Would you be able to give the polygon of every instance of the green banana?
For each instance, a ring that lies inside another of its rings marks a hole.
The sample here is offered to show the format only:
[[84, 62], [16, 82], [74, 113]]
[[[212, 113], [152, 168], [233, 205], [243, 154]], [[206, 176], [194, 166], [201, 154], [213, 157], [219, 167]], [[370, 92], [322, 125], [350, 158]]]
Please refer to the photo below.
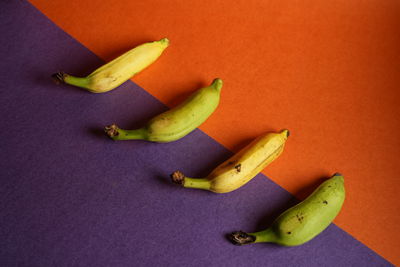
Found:
[[181, 104], [174, 108], [158, 115], [152, 119], [142, 128], [133, 130], [124, 130], [119, 128], [115, 124], [105, 127], [105, 131], [108, 136], [115, 140], [144, 140], [156, 142], [169, 142], [177, 140], [185, 136], [191, 132], [204, 122], [214, 111], [217, 107], [219, 103], [221, 89], [223, 84], [223, 80], [216, 78], [210, 86], [199, 89]]
[[229, 235], [229, 239], [236, 245], [241, 245], [253, 243], [270, 242], [285, 246], [297, 246], [309, 241], [319, 234], [330, 225], [333, 220], [341, 210], [345, 197], [344, 178], [341, 174], [337, 173], [332, 177], [324, 182], [308, 197], [303, 201], [282, 213], [272, 224], [272, 226], [262, 231], [254, 233], [246, 233], [241, 231], [235, 232]]
[[169, 41], [166, 37], [161, 40], [142, 44], [134, 48], [97, 69], [86, 77], [75, 77], [62, 72], [59, 72], [52, 75], [53, 79], [58, 83], [65, 83], [83, 88], [94, 93], [101, 93], [109, 91], [117, 87], [148, 66], [156, 60], [169, 45]]
[[289, 130], [284, 130], [279, 133], [268, 133], [259, 137], [229, 159], [221, 164], [215, 169], [205, 178], [189, 178], [179, 171], [175, 171], [171, 176], [173, 182], [188, 188], [192, 188], [208, 190], [217, 193], [226, 193], [237, 189], [248, 182], [282, 153], [286, 141], [289, 135]]

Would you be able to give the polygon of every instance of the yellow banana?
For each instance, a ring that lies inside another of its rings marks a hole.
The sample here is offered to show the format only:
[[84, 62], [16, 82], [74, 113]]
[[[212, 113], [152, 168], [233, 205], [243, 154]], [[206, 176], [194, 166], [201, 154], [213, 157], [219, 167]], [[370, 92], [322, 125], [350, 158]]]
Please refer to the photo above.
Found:
[[56, 73], [52, 75], [53, 79], [57, 82], [65, 83], [83, 88], [94, 93], [101, 93], [109, 91], [117, 87], [148, 66], [156, 60], [169, 45], [169, 41], [166, 37], [161, 40], [142, 44], [134, 48], [97, 69], [86, 77], [77, 77], [61, 72]]
[[185, 136], [194, 130], [206, 120], [215, 110], [219, 104], [221, 91], [223, 82], [220, 78], [215, 78], [211, 85], [198, 90], [179, 105], [154, 117], [142, 128], [131, 130], [120, 129], [117, 125], [113, 124], [105, 127], [106, 134], [114, 140], [145, 140], [155, 142], [171, 142], [179, 139]]
[[205, 178], [189, 178], [179, 171], [175, 171], [171, 176], [173, 182], [188, 188], [194, 188], [208, 190], [217, 193], [226, 193], [237, 189], [244, 185], [254, 177], [263, 169], [279, 156], [282, 152], [289, 134], [289, 130], [284, 130], [279, 133], [267, 133], [257, 138], [247, 146], [226, 161], [221, 164], [215, 169]]
[[333, 220], [341, 210], [345, 197], [344, 178], [340, 173], [336, 173], [329, 179], [324, 182], [308, 197], [303, 201], [282, 213], [272, 224], [271, 227], [259, 232], [253, 233], [248, 233], [240, 231], [234, 232], [229, 235], [229, 239], [236, 245], [241, 245], [254, 243], [269, 242], [285, 246], [297, 246], [309, 241], [319, 234], [330, 225]]

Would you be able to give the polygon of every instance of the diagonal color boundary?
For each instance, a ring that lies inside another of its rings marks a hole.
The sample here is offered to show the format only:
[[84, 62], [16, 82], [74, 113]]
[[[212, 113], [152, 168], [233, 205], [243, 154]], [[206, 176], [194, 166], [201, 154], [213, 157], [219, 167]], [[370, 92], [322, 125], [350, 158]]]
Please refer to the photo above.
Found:
[[266, 266], [308, 266], [391, 265], [387, 261], [333, 224], [314, 240], [302, 246], [291, 248], [284, 248], [268, 244], [240, 247], [233, 246], [226, 241], [224, 233], [239, 229], [254, 231], [267, 226], [276, 215], [296, 202], [290, 194], [272, 181], [260, 175], [243, 188], [230, 194], [218, 195], [196, 190], [187, 190], [171, 185], [167, 177], [170, 172], [178, 168], [195, 176], [205, 175], [214, 166], [232, 154], [199, 129], [182, 140], [168, 144], [155, 144], [144, 142], [110, 142], [98, 129], [117, 119], [121, 126], [134, 127], [167, 108], [135, 83], [129, 82], [109, 94], [95, 95], [70, 87], [55, 87], [47, 76], [60, 68], [68, 72], [79, 73], [103, 64], [101, 60], [54, 24], [27, 2], [2, 2], [1, 31], [4, 38], [0, 41], [4, 52], [0, 75], [4, 82], [1, 86], [0, 112], [10, 116], [2, 117], [2, 126], [8, 131], [0, 131], [0, 142], [5, 158], [0, 164], [2, 170], [0, 196], [1, 224], [0, 261], [3, 266], [27, 265], [32, 266], [128, 266], [134, 264], [139, 266]]

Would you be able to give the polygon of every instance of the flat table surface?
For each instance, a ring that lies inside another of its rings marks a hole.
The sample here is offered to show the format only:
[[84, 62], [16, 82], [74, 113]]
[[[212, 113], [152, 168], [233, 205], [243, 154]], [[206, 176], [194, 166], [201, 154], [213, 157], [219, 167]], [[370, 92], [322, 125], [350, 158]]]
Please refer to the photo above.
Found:
[[[400, 141], [400, 49], [400, 2], [393, 0], [306, 2], [278, 1], [127, 1], [77, 1], [14, 0], [0, 2], [0, 79], [0, 106], [2, 129], [0, 136], [1, 161], [0, 212], [0, 266], [387, 266], [400, 264], [399, 252], [398, 211]], [[347, 196], [343, 209], [333, 223], [312, 241], [297, 247], [282, 247], [271, 244], [258, 244], [238, 247], [229, 243], [225, 235], [234, 230], [253, 232], [264, 229], [283, 211], [308, 195], [321, 181], [336, 172], [344, 173]], [[137, 128], [155, 115], [174, 106], [196, 89], [209, 83], [218, 76], [224, 80], [220, 106], [201, 127], [177, 142], [161, 144], [142, 141], [113, 142], [104, 135], [102, 127], [114, 122], [124, 128]], [[216, 194], [205, 191], [185, 189], [170, 183], [169, 174], [178, 169], [193, 177], [204, 177], [216, 166], [262, 133], [288, 128], [291, 132], [283, 154], [247, 185], [229, 194]], [[82, 77], [135, 45], [168, 37], [172, 43], [154, 64], [113, 91], [103, 94], [93, 94], [71, 86], [54, 84], [49, 75], [60, 70]]]

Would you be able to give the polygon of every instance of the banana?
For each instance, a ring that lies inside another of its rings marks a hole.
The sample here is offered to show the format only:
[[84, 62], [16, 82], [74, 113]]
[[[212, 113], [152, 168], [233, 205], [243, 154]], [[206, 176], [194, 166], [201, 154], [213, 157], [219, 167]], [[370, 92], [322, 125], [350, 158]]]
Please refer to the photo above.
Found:
[[86, 77], [75, 77], [62, 72], [59, 72], [52, 75], [53, 79], [58, 83], [65, 83], [83, 88], [94, 93], [101, 93], [109, 91], [117, 87], [148, 66], [156, 60], [169, 45], [169, 41], [166, 37], [161, 40], [142, 44], [134, 48], [97, 69]]
[[236, 245], [241, 245], [253, 243], [270, 242], [285, 246], [297, 246], [309, 241], [326, 229], [341, 210], [345, 197], [344, 178], [341, 174], [337, 173], [332, 177], [324, 182], [306, 199], [283, 213], [272, 223], [271, 227], [259, 232], [253, 233], [246, 233], [241, 231], [235, 232], [229, 235], [229, 239]]
[[235, 190], [244, 185], [248, 182], [282, 153], [286, 141], [289, 135], [289, 130], [284, 130], [279, 133], [268, 133], [259, 137], [229, 159], [221, 164], [215, 169], [205, 178], [192, 178], [186, 177], [181, 171], [176, 171], [171, 174], [172, 181], [185, 187], [207, 190], [217, 193], [226, 193]]
[[108, 136], [115, 140], [144, 140], [156, 142], [169, 142], [177, 140], [185, 136], [194, 130], [208, 118], [212, 114], [219, 104], [221, 88], [223, 84], [223, 80], [216, 78], [210, 86], [202, 88], [198, 90], [182, 103], [176, 107], [170, 110], [160, 114], [153, 118], [142, 128], [133, 130], [124, 130], [115, 125], [115, 124], [105, 127], [105, 131]]

